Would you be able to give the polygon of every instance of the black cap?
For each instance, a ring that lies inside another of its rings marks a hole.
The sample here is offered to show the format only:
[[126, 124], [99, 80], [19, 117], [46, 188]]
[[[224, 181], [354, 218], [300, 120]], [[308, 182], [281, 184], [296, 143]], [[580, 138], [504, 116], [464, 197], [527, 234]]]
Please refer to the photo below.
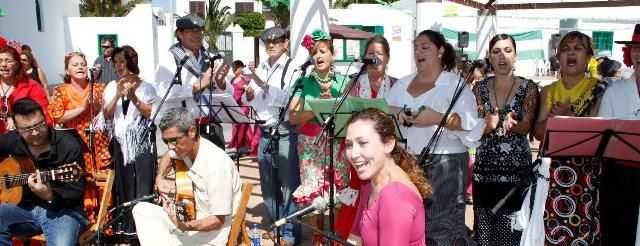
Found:
[[261, 33], [260, 39], [264, 42], [268, 40], [273, 40], [281, 38], [287, 38], [287, 32], [283, 29], [280, 27], [275, 26], [266, 29]]
[[176, 28], [179, 29], [185, 29], [202, 28], [204, 25], [204, 20], [201, 18], [195, 15], [194, 15], [189, 14], [179, 18], [176, 22]]

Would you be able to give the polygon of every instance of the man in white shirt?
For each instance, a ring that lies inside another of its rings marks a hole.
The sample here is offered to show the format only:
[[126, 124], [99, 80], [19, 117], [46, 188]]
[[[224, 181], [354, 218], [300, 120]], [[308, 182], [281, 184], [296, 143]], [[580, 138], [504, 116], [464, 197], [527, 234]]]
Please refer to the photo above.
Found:
[[[179, 107], [168, 110], [160, 121], [159, 127], [162, 132], [162, 139], [167, 144], [169, 149], [163, 156], [160, 162], [156, 179], [156, 185], [160, 194], [160, 200], [163, 206], [142, 202], [134, 207], [133, 212], [139, 240], [142, 245], [226, 245], [233, 217], [238, 207], [241, 196], [241, 184], [238, 172], [233, 162], [224, 151], [196, 133], [196, 126], [192, 120], [192, 116], [186, 108]], [[195, 201], [196, 219], [189, 221], [182, 221], [177, 218], [173, 200], [168, 194], [173, 193], [163, 180], [170, 170], [172, 163], [171, 159], [180, 159], [189, 167], [188, 176], [192, 182]]]
[[[296, 203], [292, 198], [292, 194], [300, 184], [300, 176], [297, 149], [298, 128], [288, 123], [288, 114], [284, 114], [285, 118], [278, 128], [278, 132], [280, 136], [279, 141], [272, 143], [279, 144], [278, 167], [274, 168], [276, 164], [273, 153], [269, 151], [265, 152], [265, 148], [271, 137], [270, 133], [277, 123], [280, 110], [285, 110], [289, 98], [294, 69], [290, 66], [291, 60], [285, 51], [289, 44], [288, 35], [281, 27], [273, 27], [265, 30], [259, 38], [264, 42], [268, 58], [256, 67], [253, 63], [248, 64], [252, 74], [252, 81], [243, 96], [243, 102], [255, 108], [259, 118], [267, 122], [260, 126], [262, 133], [259, 145], [258, 158], [262, 196], [268, 212], [269, 217], [272, 222], [289, 214], [296, 210]], [[282, 240], [280, 245], [290, 245], [300, 242], [300, 227], [289, 223], [283, 226], [281, 230]], [[279, 214], [275, 214], [277, 205]]]
[[[610, 159], [603, 165], [602, 178], [600, 189], [600, 198], [602, 245], [640, 245], [640, 227], [638, 227], [638, 216], [640, 204], [640, 180], [640, 164], [631, 162]], [[633, 36], [631, 41], [616, 41], [616, 43], [627, 45], [624, 49], [624, 56], [631, 58], [631, 64], [625, 61], [626, 65], [633, 67], [634, 73], [628, 78], [614, 81], [605, 92], [598, 113], [598, 117], [607, 117], [632, 119], [640, 119], [640, 72], [640, 24], [636, 24]], [[625, 160], [632, 158], [629, 156], [621, 156], [617, 158]], [[639, 146], [630, 139], [627, 139], [631, 145]]]
[[[211, 116], [207, 107], [197, 107], [201, 104], [208, 104], [208, 93], [219, 94], [226, 93], [233, 94], [233, 87], [224, 78], [230, 68], [227, 64], [220, 66], [213, 61], [203, 46], [203, 32], [204, 20], [191, 14], [177, 19], [175, 35], [179, 41], [168, 49], [170, 59], [161, 60], [156, 68], [156, 81], [155, 86], [159, 96], [158, 103], [170, 87], [177, 69], [180, 62], [184, 62], [179, 78], [181, 83], [173, 85], [162, 108], [154, 110], [162, 113], [156, 118], [161, 118], [163, 112], [169, 109], [177, 107], [187, 107], [197, 122], [199, 134], [212, 142], [222, 149], [226, 148], [222, 128], [219, 123], [214, 123], [215, 117]], [[216, 83], [212, 82], [214, 76]]]

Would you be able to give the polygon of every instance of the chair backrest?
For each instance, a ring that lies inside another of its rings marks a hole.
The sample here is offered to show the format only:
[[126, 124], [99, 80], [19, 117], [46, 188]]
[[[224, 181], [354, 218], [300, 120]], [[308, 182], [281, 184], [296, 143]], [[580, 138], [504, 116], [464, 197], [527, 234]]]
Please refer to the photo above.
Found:
[[242, 193], [239, 206], [238, 207], [235, 215], [232, 220], [231, 230], [228, 239], [227, 246], [233, 246], [237, 245], [238, 236], [242, 233], [241, 237], [244, 245], [251, 245], [246, 228], [244, 221], [246, 210], [251, 194], [254, 185], [250, 183], [244, 183], [241, 188]]

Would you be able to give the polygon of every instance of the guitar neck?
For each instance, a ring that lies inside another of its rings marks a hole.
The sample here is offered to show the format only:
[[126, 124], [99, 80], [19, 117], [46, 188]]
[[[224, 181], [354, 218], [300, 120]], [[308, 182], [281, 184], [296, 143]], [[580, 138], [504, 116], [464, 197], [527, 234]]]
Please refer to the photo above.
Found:
[[[13, 176], [7, 176], [0, 178], [1, 181], [6, 183], [10, 187], [25, 185], [28, 183], [28, 177], [33, 174], [36, 174], [34, 173], [24, 173], [19, 175]], [[42, 182], [47, 182], [53, 180], [54, 174], [53, 176], [53, 171], [44, 171], [40, 172]]]

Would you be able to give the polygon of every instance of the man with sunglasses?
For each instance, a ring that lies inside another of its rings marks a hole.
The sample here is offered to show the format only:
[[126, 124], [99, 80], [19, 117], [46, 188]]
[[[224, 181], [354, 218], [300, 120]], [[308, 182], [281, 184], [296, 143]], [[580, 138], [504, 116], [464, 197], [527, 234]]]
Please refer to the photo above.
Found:
[[114, 40], [112, 36], [103, 36], [101, 39], [101, 47], [102, 55], [96, 58], [93, 65], [95, 67], [100, 67], [101, 72], [99, 78], [96, 82], [108, 83], [115, 80], [117, 81], [119, 78], [119, 74], [115, 68], [115, 64], [112, 58], [113, 52], [115, 48], [114, 45]]
[[[203, 46], [204, 30], [204, 20], [197, 16], [189, 14], [176, 20], [175, 38], [179, 41], [172, 45], [166, 53], [162, 55], [155, 72], [156, 81], [155, 88], [161, 98], [171, 86], [171, 91], [168, 95], [166, 101], [160, 110], [159, 119], [167, 109], [179, 107], [187, 108], [197, 122], [198, 133], [215, 144], [222, 149], [226, 148], [222, 126], [213, 119], [213, 115], [209, 115], [208, 107], [198, 107], [209, 104], [210, 94], [233, 94], [233, 87], [225, 78], [229, 70], [229, 65], [221, 65], [219, 60], [212, 63], [211, 56]], [[180, 62], [183, 63], [179, 79], [180, 83], [171, 85]], [[157, 144], [159, 153], [163, 153], [165, 149], [162, 144]]]
[[[168, 150], [163, 156], [159, 164], [156, 185], [160, 195], [160, 200], [162, 207], [154, 204], [143, 202], [135, 206], [132, 212], [136, 223], [137, 233], [141, 245], [226, 245], [233, 217], [238, 207], [241, 196], [241, 184], [239, 175], [233, 161], [228, 157], [224, 151], [208, 140], [196, 133], [196, 126], [188, 109], [184, 108], [175, 108], [167, 110], [160, 121], [159, 126], [162, 133], [162, 139], [168, 146]], [[168, 193], [176, 192], [167, 186], [164, 180], [171, 168], [171, 159], [181, 159], [189, 168], [188, 175], [192, 182], [196, 208], [196, 219], [189, 221], [181, 221], [177, 219], [173, 199]]]
[[0, 204], [0, 245], [12, 245], [11, 236], [32, 236], [37, 234], [44, 233], [47, 244], [54, 245], [75, 245], [79, 234], [83, 231], [88, 222], [83, 209], [83, 200], [85, 181], [82, 177], [77, 181], [68, 182], [52, 181], [48, 182], [41, 179], [40, 172], [74, 162], [84, 168], [83, 150], [78, 139], [68, 132], [50, 128], [46, 123], [42, 107], [31, 98], [24, 98], [16, 101], [12, 108], [11, 116], [17, 129], [5, 135], [0, 135], [0, 156], [30, 156], [38, 172], [29, 176], [27, 185], [23, 187], [22, 199], [19, 204]]

